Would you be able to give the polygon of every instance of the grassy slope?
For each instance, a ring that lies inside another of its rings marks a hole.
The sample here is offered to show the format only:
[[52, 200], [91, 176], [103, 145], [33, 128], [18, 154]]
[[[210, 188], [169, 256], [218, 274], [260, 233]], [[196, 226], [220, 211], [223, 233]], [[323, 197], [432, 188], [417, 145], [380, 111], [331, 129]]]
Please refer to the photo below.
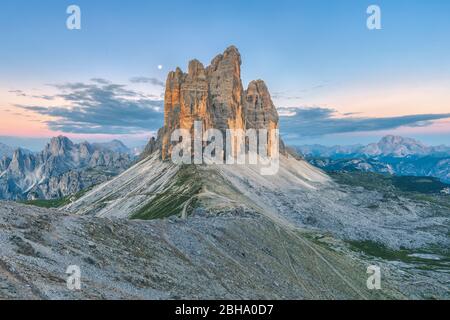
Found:
[[146, 220], [163, 218], [182, 213], [185, 208], [188, 211], [192, 209], [196, 201], [196, 195], [201, 191], [202, 185], [202, 180], [199, 176], [197, 169], [192, 165], [186, 165], [181, 168], [174, 177], [174, 181], [171, 183], [170, 187], [159, 193], [137, 212], [132, 215], [131, 219], [141, 219]]
[[75, 200], [80, 198], [86, 193], [94, 187], [90, 187], [83, 190], [82, 190], [74, 195], [70, 195], [62, 198], [56, 199], [45, 200], [45, 199], [32, 200], [20, 201], [20, 203], [45, 208], [59, 208], [69, 204], [74, 198]]
[[58, 208], [70, 203], [70, 196], [66, 197], [63, 197], [65, 198], [46, 200], [44, 199], [32, 200], [20, 201], [20, 203], [45, 208]]

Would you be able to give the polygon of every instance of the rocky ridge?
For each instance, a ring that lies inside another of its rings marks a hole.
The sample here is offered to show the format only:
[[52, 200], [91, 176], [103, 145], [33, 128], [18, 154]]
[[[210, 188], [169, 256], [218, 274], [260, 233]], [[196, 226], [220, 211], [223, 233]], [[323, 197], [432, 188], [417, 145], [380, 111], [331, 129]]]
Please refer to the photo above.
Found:
[[435, 177], [446, 183], [450, 183], [450, 147], [444, 146], [428, 146], [414, 139], [396, 136], [386, 136], [377, 143], [373, 143], [365, 146], [361, 145], [347, 146], [335, 146], [329, 147], [318, 145], [311, 145], [299, 146], [294, 148], [312, 164], [327, 171], [335, 171], [350, 172], [354, 171], [371, 172], [386, 174], [405, 176], [414, 176]]
[[76, 193], [86, 188], [104, 181], [128, 168], [134, 159], [129, 154], [112, 151], [104, 147], [92, 145], [86, 142], [75, 144], [66, 137], [59, 136], [51, 139], [42, 152], [33, 154], [25, 152], [21, 149], [17, 149], [11, 158], [4, 157], [0, 162], [0, 199], [20, 200], [47, 199], [55, 199]]
[[391, 157], [395, 158], [433, 156], [450, 156], [450, 147], [445, 145], [435, 146], [428, 146], [421, 142], [411, 138], [391, 135], [387, 135], [381, 139], [377, 143], [373, 143], [366, 145], [337, 145], [333, 146], [313, 145], [301, 145], [296, 147], [297, 151], [307, 157], [320, 157], [343, 158], [351, 156], [360, 157], [369, 157], [373, 158], [378, 157]]

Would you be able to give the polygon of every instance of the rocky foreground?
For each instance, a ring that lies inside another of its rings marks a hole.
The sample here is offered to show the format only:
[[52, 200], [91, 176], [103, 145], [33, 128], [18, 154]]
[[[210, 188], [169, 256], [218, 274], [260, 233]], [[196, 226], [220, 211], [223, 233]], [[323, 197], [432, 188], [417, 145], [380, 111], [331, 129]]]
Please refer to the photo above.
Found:
[[[61, 211], [44, 209], [7, 202], [0, 202], [0, 299], [266, 299], [364, 299], [449, 298], [448, 284], [450, 280], [449, 273], [417, 269], [412, 265], [390, 262], [351, 251], [346, 245], [327, 234], [283, 227], [260, 215], [249, 212], [236, 212], [214, 217], [195, 215], [186, 220], [178, 218], [147, 221], [72, 215]], [[382, 271], [382, 290], [370, 290], [366, 287], [367, 265], [378, 264]], [[72, 291], [67, 288], [65, 271], [70, 264], [81, 267], [81, 291]]]

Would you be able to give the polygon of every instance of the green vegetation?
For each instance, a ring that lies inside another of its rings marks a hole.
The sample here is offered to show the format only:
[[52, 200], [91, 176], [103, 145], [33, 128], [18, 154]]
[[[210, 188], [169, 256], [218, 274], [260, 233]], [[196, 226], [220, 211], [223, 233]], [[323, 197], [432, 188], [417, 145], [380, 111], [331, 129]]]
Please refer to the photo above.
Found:
[[164, 191], [158, 194], [147, 204], [143, 207], [130, 218], [135, 219], [144, 219], [142, 220], [158, 219], [181, 214], [185, 210], [188, 215], [196, 205], [196, 195], [200, 192], [202, 185], [200, 174], [194, 165], [185, 165], [179, 170], [170, 186]]
[[34, 206], [46, 208], [57, 208], [62, 207], [70, 203], [70, 196], [58, 199], [44, 200], [45, 199], [31, 200], [21, 201], [21, 203]]
[[406, 250], [401, 249], [399, 250], [393, 250], [387, 247], [382, 244], [371, 241], [349, 241], [349, 245], [350, 244], [354, 250], [362, 252], [369, 255], [382, 258], [386, 260], [394, 260], [407, 262], [409, 259], [408, 254], [411, 254]]
[[386, 190], [393, 189], [392, 181], [390, 176], [388, 176], [376, 173], [366, 172], [353, 172], [349, 173], [339, 172], [330, 172], [329, 175], [332, 176], [335, 181], [341, 184], [349, 185], [354, 186], [359, 186], [364, 188], [368, 190], [379, 190], [381, 189]]
[[377, 173], [355, 172], [348, 173], [340, 172], [333, 172], [328, 174], [330, 174], [336, 182], [346, 185], [363, 187], [368, 190], [383, 192], [387, 196], [402, 196], [416, 201], [427, 202], [450, 208], [450, 195], [441, 194], [441, 191], [450, 185], [440, 182], [438, 178], [428, 177], [398, 176], [383, 175]]
[[45, 200], [45, 199], [30, 200], [18, 201], [23, 204], [30, 205], [45, 208], [58, 208], [62, 207], [71, 203], [71, 200], [76, 200], [80, 198], [94, 187], [90, 187], [82, 190], [74, 195], [70, 195], [62, 198], [56, 199]]
[[445, 188], [449, 187], [450, 185], [440, 182], [438, 178], [430, 177], [398, 176], [384, 175], [378, 173], [362, 172], [353, 172], [349, 173], [339, 172], [331, 172], [330, 175], [338, 182], [343, 184], [361, 186], [369, 190], [377, 190], [381, 188], [386, 189], [396, 189], [405, 192], [415, 192], [427, 194], [433, 194], [438, 193]]
[[436, 178], [430, 177], [422, 177], [400, 176], [393, 176], [391, 178], [394, 185], [399, 189], [403, 191], [410, 192], [414, 192], [425, 193], [429, 194], [438, 193], [450, 185], [443, 183]]
[[[419, 264], [423, 269], [442, 268], [449, 268], [450, 264], [450, 257], [449, 253], [441, 248], [429, 248], [426, 250], [421, 250], [417, 251], [404, 249], [394, 250], [387, 247], [382, 244], [371, 241], [347, 241], [353, 250], [361, 252], [367, 255], [376, 257], [391, 261], [399, 261], [407, 263], [412, 263]], [[410, 256], [413, 254], [430, 254], [440, 256], [442, 260], [436, 260], [426, 259], [416, 256]]]

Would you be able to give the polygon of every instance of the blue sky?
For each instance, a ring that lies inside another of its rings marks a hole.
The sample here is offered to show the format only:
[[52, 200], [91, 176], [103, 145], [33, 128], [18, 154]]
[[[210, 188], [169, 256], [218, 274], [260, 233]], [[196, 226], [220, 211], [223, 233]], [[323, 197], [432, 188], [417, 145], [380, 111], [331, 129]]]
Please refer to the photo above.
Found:
[[[163, 1], [136, 0], [122, 1], [47, 0], [36, 2], [20, 0], [3, 0], [0, 12], [0, 117], [7, 109], [10, 115], [20, 105], [47, 107], [56, 105], [41, 100], [32, 101], [31, 96], [58, 94], [58, 88], [47, 84], [86, 83], [93, 78], [106, 79], [112, 83], [126, 85], [127, 89], [153, 96], [160, 96], [163, 87], [150, 83], [135, 83], [128, 81], [134, 77], [147, 77], [164, 82], [167, 72], [179, 66], [185, 69], [189, 59], [196, 58], [206, 63], [232, 43], [238, 47], [243, 57], [242, 74], [245, 87], [250, 80], [261, 78], [266, 81], [277, 106], [281, 108], [333, 109], [332, 117], [373, 118], [388, 118], [421, 115], [427, 115], [422, 122], [400, 127], [389, 127], [355, 133], [342, 131], [325, 135], [305, 136], [298, 132], [293, 141], [328, 144], [342, 141], [343, 144], [371, 141], [390, 131], [421, 138], [432, 144], [450, 142], [450, 130], [446, 130], [445, 114], [450, 113], [450, 94], [446, 94], [450, 81], [450, 0], [400, 0], [378, 1], [351, 0], [271, 1], [234, 0], [228, 1], [181, 0]], [[0, 131], [0, 135], [50, 135], [59, 131], [48, 126], [49, 118], [58, 121], [52, 112], [37, 113], [40, 118], [36, 119], [28, 114], [28, 119], [47, 125], [47, 130]], [[82, 30], [70, 31], [65, 26], [67, 16], [66, 9], [71, 3], [80, 6], [82, 14]], [[372, 4], [380, 5], [382, 15], [382, 30], [368, 30], [366, 26], [366, 8]], [[102, 135], [83, 134], [93, 139], [107, 138], [111, 131], [105, 130]], [[26, 120], [23, 109], [17, 113], [17, 124]], [[125, 136], [125, 140], [142, 140], [144, 133], [135, 137]], [[438, 114], [442, 117], [429, 121], [431, 114]], [[157, 129], [155, 124], [148, 128], [148, 133]], [[18, 94], [19, 90], [28, 96]], [[28, 109], [26, 113], [37, 111]]]

